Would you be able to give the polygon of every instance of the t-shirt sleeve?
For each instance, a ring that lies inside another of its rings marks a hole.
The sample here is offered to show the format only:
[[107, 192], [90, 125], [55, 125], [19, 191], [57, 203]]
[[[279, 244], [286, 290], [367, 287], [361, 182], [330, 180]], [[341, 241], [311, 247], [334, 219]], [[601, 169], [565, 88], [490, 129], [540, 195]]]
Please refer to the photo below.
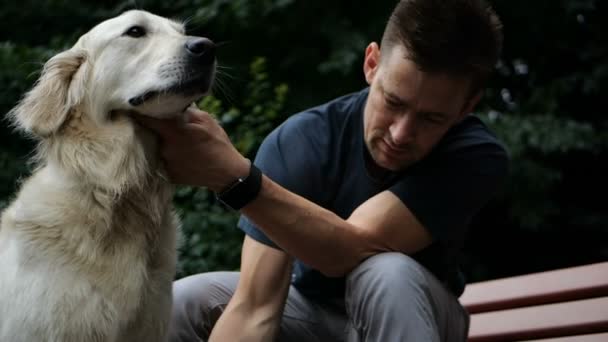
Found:
[[[264, 139], [256, 155], [254, 163], [265, 175], [286, 189], [316, 203], [322, 202], [322, 172], [325, 161], [324, 155], [326, 134], [322, 132], [325, 128], [323, 123], [315, 114], [301, 113], [287, 120]], [[259, 242], [275, 248], [281, 249], [246, 217], [242, 214], [237, 226], [249, 236]]]
[[415, 167], [389, 189], [393, 193], [400, 198], [413, 214], [431, 234], [438, 241], [449, 241], [461, 237], [472, 218], [495, 193], [508, 174], [508, 165], [509, 159], [506, 151], [502, 145], [497, 142], [489, 141], [482, 142], [464, 138], [465, 142], [457, 142], [446, 148], [442, 148], [430, 158]]

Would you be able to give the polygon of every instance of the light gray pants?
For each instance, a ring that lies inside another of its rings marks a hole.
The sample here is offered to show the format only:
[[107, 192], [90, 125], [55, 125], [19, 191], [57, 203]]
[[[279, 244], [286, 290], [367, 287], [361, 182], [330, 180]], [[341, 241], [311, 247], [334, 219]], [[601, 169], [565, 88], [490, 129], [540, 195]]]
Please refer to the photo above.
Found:
[[[318, 303], [303, 296], [292, 286], [289, 292], [277, 341], [284, 342], [344, 341], [353, 342], [386, 342], [411, 341], [415, 342], [466, 341], [469, 320], [468, 315], [457, 299], [427, 270], [411, 258], [401, 253], [382, 253], [367, 259], [349, 274], [346, 281], [345, 300], [334, 303]], [[174, 282], [174, 303], [170, 334], [170, 342], [187, 342], [206, 341], [212, 328], [235, 291], [239, 276], [238, 272], [217, 272], [194, 275]]]

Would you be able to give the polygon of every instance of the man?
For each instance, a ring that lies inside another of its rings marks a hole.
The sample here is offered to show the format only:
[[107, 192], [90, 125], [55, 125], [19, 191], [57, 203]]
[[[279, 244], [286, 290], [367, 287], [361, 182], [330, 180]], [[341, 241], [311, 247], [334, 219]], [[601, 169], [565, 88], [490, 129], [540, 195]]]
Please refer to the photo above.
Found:
[[238, 341], [466, 341], [468, 316], [457, 300], [465, 285], [458, 268], [458, 255], [470, 218], [487, 202], [506, 175], [508, 163], [505, 150], [479, 119], [469, 114], [480, 98], [483, 86], [498, 58], [502, 40], [500, 21], [483, 0], [401, 0], [393, 11], [380, 44], [370, 43], [365, 52], [364, 75], [370, 87], [292, 116], [266, 138], [252, 164], [237, 152], [219, 125], [207, 114], [191, 108], [186, 125], [142, 118], [142, 122], [158, 132], [163, 141], [163, 156], [172, 179], [178, 183], [210, 187], [225, 203], [242, 212], [239, 226], [245, 233], [240, 272], [223, 272], [195, 275], [175, 282], [172, 341], [201, 341]]

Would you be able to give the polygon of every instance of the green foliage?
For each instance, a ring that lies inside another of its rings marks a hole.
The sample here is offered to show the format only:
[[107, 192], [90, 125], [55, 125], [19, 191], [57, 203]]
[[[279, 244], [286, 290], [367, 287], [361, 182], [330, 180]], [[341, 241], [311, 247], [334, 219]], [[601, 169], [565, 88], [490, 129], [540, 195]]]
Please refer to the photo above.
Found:
[[43, 63], [54, 54], [52, 50], [38, 47], [31, 48], [31, 47], [19, 45], [9, 41], [0, 42], [0, 64], [3, 68], [0, 74], [0, 81], [3, 86], [0, 101], [0, 106], [7, 111], [14, 105], [16, 101], [33, 83], [37, 77], [37, 73], [41, 68]]
[[561, 209], [558, 202], [547, 197], [564, 179], [564, 173], [555, 162], [557, 158], [584, 151], [599, 155], [608, 145], [608, 140], [605, 134], [600, 134], [590, 123], [581, 123], [568, 119], [547, 115], [520, 116], [512, 115], [500, 115], [495, 112], [485, 113], [482, 118], [493, 129], [508, 148], [511, 160], [511, 175], [507, 185], [509, 200], [511, 204], [510, 219], [517, 223], [520, 228], [532, 230], [550, 229], [546, 224], [559, 214]]
[[221, 102], [214, 97], [205, 97], [198, 106], [212, 113], [221, 113], [218, 118], [220, 122], [228, 131], [234, 144], [241, 153], [252, 158], [262, 140], [275, 126], [282, 116], [288, 92], [288, 86], [284, 83], [275, 86], [269, 79], [265, 58], [260, 57], [251, 62], [250, 73], [251, 80], [244, 89], [246, 95], [241, 104], [242, 108], [233, 105], [228, 108], [223, 108]]
[[[0, 82], [3, 86], [0, 92], [0, 109], [4, 113], [8, 112], [16, 103], [20, 96], [29, 88], [36, 78], [43, 61], [52, 56], [52, 52], [43, 48], [32, 48], [15, 44], [11, 42], [0, 42]], [[0, 127], [0, 143], [3, 147], [0, 151], [0, 209], [4, 207], [17, 187], [16, 180], [27, 171], [26, 155], [33, 146], [32, 143], [18, 138], [7, 120], [2, 120]]]
[[228, 270], [237, 270], [240, 252], [240, 245], [244, 236], [236, 227], [237, 217], [236, 213], [231, 212], [215, 203], [213, 194], [205, 188], [181, 187], [176, 191], [174, 202], [182, 220], [182, 239], [180, 245], [177, 278], [200, 272], [223, 269]]
[[[234, 270], [238, 267], [243, 233], [236, 228], [238, 215], [216, 202], [212, 193], [208, 189], [189, 187], [180, 187], [176, 193], [174, 201], [182, 217], [183, 240], [181, 245], [177, 278], [194, 273], [222, 269]], [[227, 130], [232, 141], [243, 155], [253, 158], [263, 138], [278, 124], [288, 90], [287, 84], [274, 85], [269, 82], [265, 58], [254, 58], [250, 66], [249, 81], [246, 87], [246, 97], [234, 104], [229, 106], [216, 96], [207, 96], [198, 103], [199, 108], [215, 114], [219, 121]]]
[[557, 117], [544, 114], [524, 116], [506, 115], [498, 116], [490, 113], [487, 120], [499, 134], [502, 140], [509, 147], [512, 158], [523, 158], [527, 152], [535, 152], [542, 155], [548, 155], [560, 153], [570, 153], [587, 150], [599, 153], [601, 148], [605, 147], [607, 142], [606, 135], [602, 135], [589, 123], [575, 121], [570, 119]]
[[[562, 266], [575, 262], [590, 262], [608, 258], [608, 246], [600, 241], [608, 241], [607, 216], [604, 203], [591, 198], [605, 195], [608, 151], [604, 92], [608, 80], [607, 2], [598, 0], [558, 0], [552, 1], [492, 0], [505, 26], [505, 46], [503, 56], [478, 108], [483, 118], [504, 141], [512, 156], [510, 176], [502, 192], [480, 215], [466, 251], [473, 280]], [[102, 20], [131, 8], [140, 8], [186, 22], [189, 34], [206, 36], [221, 44], [217, 51], [220, 64], [216, 93], [198, 104], [217, 116], [239, 150], [252, 159], [263, 137], [290, 114], [365, 86], [361, 68], [365, 46], [371, 41], [378, 41], [395, 0], [382, 0], [366, 2], [307, 0], [234, 0], [112, 0], [101, 2], [65, 0], [5, 2], [0, 7], [0, 110], [6, 113], [33, 83], [44, 61], [57, 52], [73, 44], [78, 36]], [[242, 234], [235, 226], [237, 215], [220, 207], [206, 190], [184, 187], [176, 193], [175, 202], [184, 219], [184, 241], [181, 249], [180, 276], [206, 270], [237, 268]], [[33, 144], [14, 134], [6, 124], [0, 128], [0, 207], [12, 196], [19, 178], [27, 172], [25, 160]], [[513, 244], [502, 256], [496, 247], [497, 236]], [[527, 249], [521, 248], [524, 241], [538, 241]]]

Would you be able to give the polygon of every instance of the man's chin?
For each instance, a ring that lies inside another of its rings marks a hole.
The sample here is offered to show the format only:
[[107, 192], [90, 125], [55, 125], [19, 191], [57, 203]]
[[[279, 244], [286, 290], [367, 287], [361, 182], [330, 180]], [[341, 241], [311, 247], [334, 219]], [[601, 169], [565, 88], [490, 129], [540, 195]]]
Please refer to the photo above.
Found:
[[395, 172], [399, 171], [403, 169], [403, 167], [396, 163], [391, 161], [382, 160], [381, 162], [377, 163], [381, 168], [394, 172]]
[[403, 170], [415, 163], [415, 160], [408, 158], [407, 159], [403, 158], [397, 158], [386, 154], [379, 151], [375, 157], [373, 158], [377, 165], [382, 168], [394, 172], [398, 172]]

